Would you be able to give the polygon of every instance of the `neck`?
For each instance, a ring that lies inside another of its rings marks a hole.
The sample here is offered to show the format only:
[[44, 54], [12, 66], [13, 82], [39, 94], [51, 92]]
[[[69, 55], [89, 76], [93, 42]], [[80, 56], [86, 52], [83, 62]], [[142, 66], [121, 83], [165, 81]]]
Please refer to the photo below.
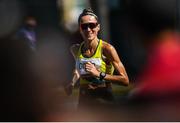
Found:
[[91, 49], [89, 50], [93, 49], [97, 49], [96, 48], [98, 44], [99, 39], [97, 38], [93, 39], [95, 40], [89, 40], [85, 41], [84, 46], [85, 49]]

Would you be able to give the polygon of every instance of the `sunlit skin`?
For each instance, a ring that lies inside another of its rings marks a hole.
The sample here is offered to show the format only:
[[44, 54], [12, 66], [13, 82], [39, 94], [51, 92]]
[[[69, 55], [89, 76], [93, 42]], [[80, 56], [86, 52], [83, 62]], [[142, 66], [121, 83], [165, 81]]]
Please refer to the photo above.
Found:
[[[81, 34], [84, 40], [86, 45], [88, 45], [85, 47], [89, 47], [87, 46], [89, 45], [96, 48], [96, 47], [98, 43], [97, 40], [98, 42], [98, 38], [97, 36], [100, 29], [100, 24], [98, 24], [98, 26], [96, 28], [92, 29], [88, 28], [87, 30], [82, 30], [81, 27], [79, 27], [80, 31]], [[89, 15], [85, 15], [87, 16], [84, 16], [81, 18], [80, 25], [82, 24], [91, 23], [97, 23], [97, 21], [94, 16]], [[91, 44], [92, 43], [94, 44]], [[93, 46], [94, 45], [96, 46]]]
[[[103, 48], [103, 56], [105, 56], [106, 60], [107, 61], [112, 63], [117, 73], [117, 75], [110, 75], [108, 73], [104, 79], [112, 82], [118, 84], [124, 85], [128, 85], [129, 84], [129, 80], [125, 69], [115, 49], [112, 45], [108, 43], [103, 41], [102, 50]], [[88, 28], [87, 30], [82, 30], [80, 26], [79, 27], [80, 32], [84, 40], [83, 55], [89, 57], [93, 55], [96, 49], [99, 40], [97, 36], [100, 29], [100, 24], [99, 24], [93, 29]], [[86, 70], [88, 71], [90, 75], [95, 77], [99, 77], [100, 73], [100, 72], [92, 63], [88, 62], [85, 66]], [[82, 24], [89, 23], [97, 23], [97, 21], [95, 17], [90, 15], [86, 15], [81, 18], [80, 25]], [[71, 47], [71, 51], [74, 56], [76, 56], [77, 53], [79, 48], [79, 45], [75, 45]], [[80, 77], [77, 72], [75, 69], [74, 76], [79, 77]]]

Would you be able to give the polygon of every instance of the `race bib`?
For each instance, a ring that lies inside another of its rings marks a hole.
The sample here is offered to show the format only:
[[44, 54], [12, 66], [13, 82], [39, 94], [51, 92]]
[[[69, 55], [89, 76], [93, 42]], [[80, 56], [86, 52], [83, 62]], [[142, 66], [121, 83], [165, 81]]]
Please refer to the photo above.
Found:
[[84, 58], [76, 60], [76, 68], [78, 71], [80, 75], [90, 74], [86, 71], [85, 66], [85, 64], [88, 62], [90, 62], [95, 65], [96, 68], [99, 69], [100, 69], [101, 63], [101, 59], [99, 58], [93, 58], [85, 59], [87, 58]]

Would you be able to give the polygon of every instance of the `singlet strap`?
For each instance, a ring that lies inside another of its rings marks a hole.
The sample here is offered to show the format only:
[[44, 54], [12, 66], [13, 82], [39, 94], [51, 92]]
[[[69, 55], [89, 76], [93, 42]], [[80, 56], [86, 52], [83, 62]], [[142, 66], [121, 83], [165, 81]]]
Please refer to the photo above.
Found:
[[93, 55], [89, 57], [87, 57], [83, 56], [82, 52], [82, 48], [84, 44], [84, 42], [81, 43], [80, 46], [78, 53], [77, 57], [78, 56], [77, 58], [100, 58], [102, 54], [102, 41], [100, 38], [99, 41], [95, 51]]

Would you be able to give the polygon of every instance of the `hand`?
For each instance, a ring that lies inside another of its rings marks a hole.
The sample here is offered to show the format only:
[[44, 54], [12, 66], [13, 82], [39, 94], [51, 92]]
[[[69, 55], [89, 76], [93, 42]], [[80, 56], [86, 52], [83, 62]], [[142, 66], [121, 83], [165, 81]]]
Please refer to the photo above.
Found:
[[89, 62], [88, 61], [85, 65], [85, 67], [86, 71], [90, 73], [92, 75], [96, 77], [99, 77], [100, 71], [99, 73], [99, 69], [98, 71], [97, 69], [93, 63]]
[[71, 83], [69, 84], [64, 88], [66, 93], [68, 96], [72, 95], [72, 91], [74, 87]]
[[98, 87], [97, 86], [93, 86], [90, 82], [90, 84], [88, 84], [88, 89], [93, 90], [94, 90]]

